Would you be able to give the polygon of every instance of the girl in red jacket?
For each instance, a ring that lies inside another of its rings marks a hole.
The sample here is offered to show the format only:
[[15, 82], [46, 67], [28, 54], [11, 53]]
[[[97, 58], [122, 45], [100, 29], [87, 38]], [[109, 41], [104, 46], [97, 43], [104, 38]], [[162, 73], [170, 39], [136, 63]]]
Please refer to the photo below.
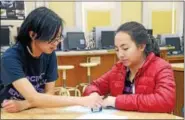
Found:
[[84, 95], [103, 96], [109, 94], [109, 97], [104, 99], [103, 103], [97, 103], [97, 107], [101, 105], [104, 107], [111, 106], [117, 109], [134, 111], [151, 112], [172, 112], [174, 108], [175, 102], [175, 84], [174, 80], [173, 71], [169, 63], [159, 57], [160, 55], [160, 51], [156, 41], [153, 36], [148, 34], [144, 26], [136, 22], [127, 22], [119, 27], [116, 33], [114, 42], [115, 44], [115, 50], [119, 60], [109, 71], [96, 80], [91, 83], [84, 91]]

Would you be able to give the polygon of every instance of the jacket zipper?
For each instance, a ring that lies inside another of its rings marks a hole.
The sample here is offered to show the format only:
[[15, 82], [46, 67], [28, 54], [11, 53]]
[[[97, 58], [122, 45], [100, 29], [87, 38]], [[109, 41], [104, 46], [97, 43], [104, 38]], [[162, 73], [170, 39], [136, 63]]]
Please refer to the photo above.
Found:
[[135, 93], [135, 89], [136, 91], [135, 87], [138, 83], [137, 77], [138, 79], [138, 77], [141, 73], [141, 68], [136, 74], [134, 78], [134, 81], [132, 89], [133, 93], [134, 95]]

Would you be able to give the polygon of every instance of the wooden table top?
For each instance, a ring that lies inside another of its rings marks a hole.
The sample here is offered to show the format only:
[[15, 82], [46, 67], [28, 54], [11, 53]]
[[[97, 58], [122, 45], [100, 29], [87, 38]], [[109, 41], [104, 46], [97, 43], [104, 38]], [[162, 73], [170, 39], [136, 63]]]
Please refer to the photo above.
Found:
[[[74, 112], [64, 111], [63, 108], [33, 108], [28, 110], [27, 110], [17, 113], [8, 113], [1, 109], [1, 119], [74, 119], [81, 116], [82, 115], [86, 114], [85, 113], [79, 112]], [[127, 116], [129, 120], [130, 119], [184, 119], [181, 117], [175, 116], [171, 114], [163, 113], [148, 113], [138, 112], [122, 111], [116, 110], [116, 112], [112, 114], [114, 114], [120, 116]]]
[[[116, 54], [115, 50], [114, 49], [110, 49], [106, 50], [107, 49], [103, 49], [99, 50], [90, 50], [84, 51], [86, 50], [82, 51], [56, 51], [56, 55], [59, 56], [76, 56], [91, 55], [101, 55], [112, 54]], [[168, 50], [168, 48], [166, 47], [160, 47], [160, 49], [161, 51], [166, 50]]]
[[89, 51], [66, 51], [68, 52], [60, 51], [56, 51], [56, 56], [76, 56], [91, 55], [102, 55], [111, 54], [115, 54], [115, 52], [111, 50], [110, 51], [108, 50], [91, 50]]
[[173, 70], [180, 71], [184, 71], [184, 63], [172, 63], [171, 65], [173, 69]]

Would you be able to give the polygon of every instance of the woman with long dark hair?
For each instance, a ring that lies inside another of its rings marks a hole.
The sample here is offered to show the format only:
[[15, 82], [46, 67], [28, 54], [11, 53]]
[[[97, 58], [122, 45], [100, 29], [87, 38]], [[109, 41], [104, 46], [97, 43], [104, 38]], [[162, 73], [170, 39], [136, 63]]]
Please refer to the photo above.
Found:
[[96, 80], [93, 81], [85, 90], [84, 95], [99, 96], [105, 95], [109, 94], [109, 96], [103, 100], [103, 107], [110, 106], [114, 107], [117, 109], [134, 111], [151, 112], [172, 112], [174, 108], [175, 104], [175, 83], [172, 69], [169, 63], [159, 57], [160, 53], [158, 45], [156, 41], [153, 36], [148, 34], [146, 29], [142, 24], [135, 22], [127, 22], [119, 27], [116, 33], [114, 42], [115, 44], [115, 50], [117, 55], [120, 61], [114, 65], [111, 70], [106, 73]]

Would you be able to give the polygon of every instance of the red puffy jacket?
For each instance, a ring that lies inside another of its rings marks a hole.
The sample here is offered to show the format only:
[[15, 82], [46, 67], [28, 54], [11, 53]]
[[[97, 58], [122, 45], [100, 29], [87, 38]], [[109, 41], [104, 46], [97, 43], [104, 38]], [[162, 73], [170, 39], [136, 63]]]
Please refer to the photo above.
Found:
[[110, 93], [111, 96], [115, 96], [116, 97], [115, 106], [117, 109], [128, 110], [136, 111], [151, 112], [172, 112], [174, 108], [175, 104], [175, 98], [176, 94], [175, 89], [175, 84], [173, 72], [171, 65], [164, 60], [154, 55], [154, 53], [150, 53], [147, 57], [144, 64], [143, 65], [138, 71], [138, 72], [135, 77], [135, 94], [123, 94], [126, 72], [126, 67], [124, 67], [122, 63], [118, 63], [113, 66], [111, 70], [106, 73], [96, 80], [91, 83], [85, 90], [83, 94], [84, 95], [88, 95], [93, 92], [96, 92], [100, 94], [100, 95], [104, 95]]

